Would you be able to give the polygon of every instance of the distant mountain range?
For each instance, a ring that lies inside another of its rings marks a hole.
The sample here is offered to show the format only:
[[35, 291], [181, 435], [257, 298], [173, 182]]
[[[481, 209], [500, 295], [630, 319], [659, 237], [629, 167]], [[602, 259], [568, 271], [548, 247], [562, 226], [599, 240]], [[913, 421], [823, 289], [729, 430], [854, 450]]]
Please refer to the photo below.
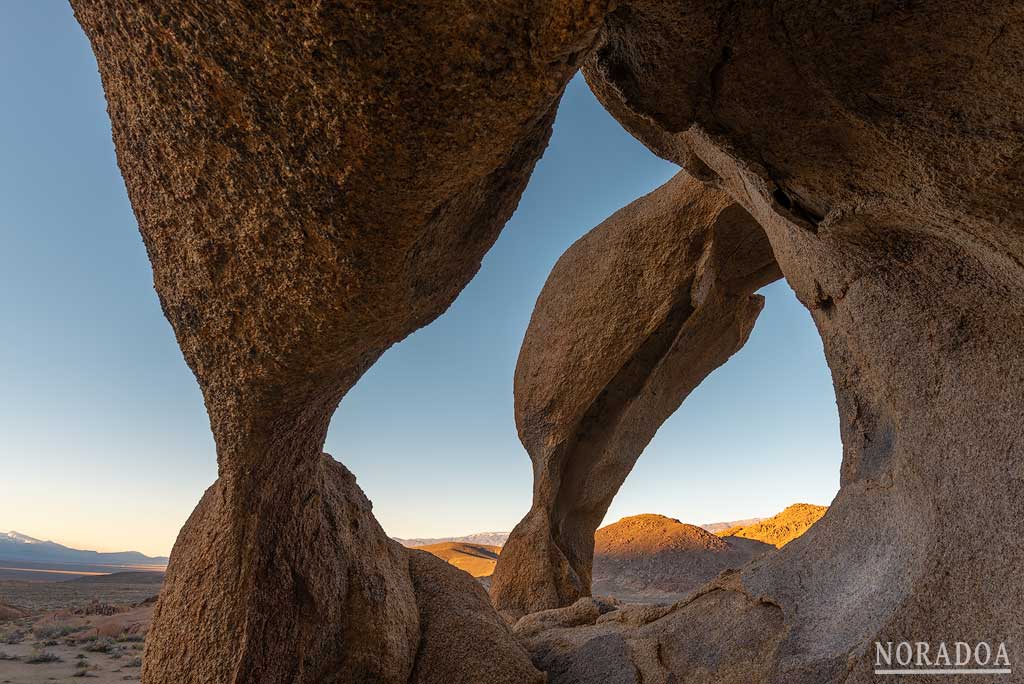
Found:
[[755, 524], [767, 519], [765, 518], [751, 518], [747, 519], [723, 522], [706, 523], [699, 526], [710, 533], [716, 533], [736, 527], [743, 527]]
[[[418, 547], [451, 542], [473, 544], [489, 546], [503, 546], [509, 536], [510, 532], [484, 532], [466, 535], [436, 538], [417, 538], [405, 539], [394, 537], [394, 540], [407, 547]], [[765, 520], [767, 518], [751, 518], [739, 520], [708, 523], [699, 526], [710, 533], [717, 533], [732, 528], [749, 526]]]
[[405, 547], [418, 547], [439, 544], [447, 542], [454, 542], [490, 546], [503, 546], [509, 536], [509, 532], [483, 532], [462, 536], [435, 538], [427, 538], [409, 539], [393, 538]]
[[83, 564], [129, 566], [134, 565], [159, 566], [167, 564], [168, 559], [164, 557], [151, 557], [135, 551], [105, 553], [88, 550], [78, 550], [50, 541], [44, 541], [13, 531], [0, 533], [0, 564], [4, 561], [13, 561], [39, 563]]

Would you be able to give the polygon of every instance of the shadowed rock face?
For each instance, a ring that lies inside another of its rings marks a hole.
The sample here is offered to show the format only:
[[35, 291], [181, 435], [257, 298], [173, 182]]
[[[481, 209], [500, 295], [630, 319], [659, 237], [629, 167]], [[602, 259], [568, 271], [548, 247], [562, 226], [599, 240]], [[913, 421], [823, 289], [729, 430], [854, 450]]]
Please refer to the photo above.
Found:
[[[585, 672], [596, 651], [642, 682], [873, 682], [873, 641], [1006, 640], [1011, 662], [1021, 661], [1020, 637], [1024, 632], [1024, 552], [1015, 529], [1001, 523], [1024, 515], [1024, 406], [1020, 397], [1024, 374], [1020, 345], [1024, 332], [1024, 200], [1019, 187], [1024, 174], [1024, 14], [1011, 4], [840, 2], [830, 3], [628, 3], [609, 16], [601, 44], [584, 67], [588, 81], [610, 112], [653, 150], [730, 194], [763, 226], [782, 271], [817, 323], [834, 380], [844, 448], [841, 490], [828, 512], [807, 534], [662, 616], [645, 616], [639, 629], [597, 625], [559, 636], [535, 636], [529, 645], [538, 665], [552, 672]], [[587, 645], [611, 630], [627, 644], [600, 649]], [[587, 674], [552, 681], [604, 682]]]
[[342, 396], [385, 349], [442, 313], [472, 276], [512, 211], [547, 140], [560, 94], [598, 33], [605, 2], [572, 0], [526, 6], [514, 3], [402, 3], [402, 8], [353, 2], [131, 2], [127, 0], [74, 0], [75, 13], [93, 45], [105, 89], [118, 159], [153, 269], [155, 288], [187, 361], [202, 388], [218, 450], [219, 476], [178, 539], [146, 652], [146, 682], [406, 682], [414, 665], [420, 633], [418, 611], [405, 554], [385, 537], [349, 472], [320, 454], [329, 420]]
[[765, 674], [770, 670], [784, 626], [780, 608], [737, 591], [737, 573], [727, 573], [671, 607], [633, 604], [605, 613], [595, 609], [585, 610], [589, 598], [581, 599], [569, 607], [544, 611], [523, 617], [513, 628], [531, 654], [534, 664], [548, 675], [548, 684], [578, 684], [582, 682], [613, 682], [617, 684], [661, 684], [727, 682], [732, 683], [765, 681]]
[[490, 592], [497, 608], [509, 617], [566, 605], [590, 593], [594, 534], [616, 492], [655, 432], [699, 382], [744, 344], [764, 301], [752, 292], [780, 276], [762, 229], [727, 195], [704, 185], [683, 172], [647, 196], [619, 211], [574, 244], [557, 262], [539, 298], [521, 350], [515, 378], [516, 419], [520, 437], [534, 464], [534, 497], [532, 509], [512, 533], [500, 555]]
[[438, 684], [487, 682], [491, 684], [544, 684], [544, 676], [534, 668], [527, 655], [515, 640], [509, 627], [494, 611], [482, 586], [467, 573], [424, 551], [408, 550], [408, 554], [421, 617], [422, 643], [410, 684]]

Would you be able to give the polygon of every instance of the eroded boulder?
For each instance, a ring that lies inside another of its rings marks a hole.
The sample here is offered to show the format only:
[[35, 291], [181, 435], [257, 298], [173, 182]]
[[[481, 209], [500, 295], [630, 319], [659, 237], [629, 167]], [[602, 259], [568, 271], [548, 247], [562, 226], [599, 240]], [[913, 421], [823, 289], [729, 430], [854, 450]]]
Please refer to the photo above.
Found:
[[475, 684], [486, 682], [493, 684], [544, 684], [545, 678], [533, 665], [505, 622], [494, 610], [483, 587], [469, 575], [425, 551], [407, 550], [419, 613], [422, 637], [410, 684]]
[[[544, 627], [521, 635], [522, 644], [530, 651], [534, 664], [548, 675], [548, 684], [596, 684], [606, 682], [629, 684], [703, 684], [710, 682], [737, 684], [764, 681], [772, 669], [785, 628], [782, 613], [779, 607], [749, 595], [738, 582], [738, 573], [732, 572], [723, 575], [686, 599], [673, 605], [628, 605], [586, 622], [549, 619], [531, 624]], [[541, 612], [569, 616], [580, 612], [574, 607]]]
[[506, 542], [492, 578], [491, 595], [497, 608], [512, 619], [533, 611], [565, 606], [590, 593], [594, 535], [619, 487], [654, 434], [694, 387], [744, 344], [764, 301], [753, 292], [780, 276], [764, 231], [725, 193], [712, 189], [683, 172], [656, 190], [619, 211], [574, 244], [558, 261], [541, 292], [523, 344], [515, 376], [516, 420], [520, 437], [535, 464], [533, 507]]
[[[184, 526], [174, 547], [178, 562], [170, 563], [145, 648], [145, 681], [217, 682], [228, 681], [408, 681], [420, 636], [419, 613], [404, 548], [387, 538], [372, 514], [371, 507], [350, 471], [324, 453], [316, 462], [312, 475], [306, 467], [293, 474], [304, 481], [290, 483], [282, 473], [277, 481], [295, 500], [250, 490], [244, 506], [253, 516], [238, 515], [241, 503], [231, 499], [242, 495], [222, 478], [212, 485]], [[295, 660], [267, 660], [262, 656], [283, 640], [291, 640]], [[260, 633], [271, 642], [252, 642], [249, 633]], [[225, 632], [240, 633], [238, 640], [225, 638]], [[333, 638], [323, 639], [324, 630]]]

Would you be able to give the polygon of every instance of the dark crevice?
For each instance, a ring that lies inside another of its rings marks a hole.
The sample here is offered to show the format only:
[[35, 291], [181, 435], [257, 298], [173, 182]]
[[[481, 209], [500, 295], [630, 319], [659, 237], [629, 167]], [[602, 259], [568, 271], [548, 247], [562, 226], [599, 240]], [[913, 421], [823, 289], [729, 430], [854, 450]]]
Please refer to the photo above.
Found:
[[808, 207], [791, 192], [787, 193], [778, 183], [772, 194], [772, 198], [779, 207], [784, 210], [790, 220], [797, 225], [808, 230], [813, 233], [818, 234], [820, 224], [824, 219], [824, 215]]
[[819, 283], [815, 281], [815, 297], [814, 308], [823, 312], [827, 316], [831, 316], [835, 306], [835, 301], [833, 297], [824, 291]]
[[789, 197], [782, 189], [777, 187], [772, 195], [775, 201], [787, 211], [792, 209], [793, 203]]
[[711, 86], [710, 101], [711, 110], [713, 111], [718, 100], [724, 80], [724, 71], [726, 67], [732, 59], [733, 54], [731, 46], [725, 45], [721, 51], [718, 60], [712, 68], [710, 75]]

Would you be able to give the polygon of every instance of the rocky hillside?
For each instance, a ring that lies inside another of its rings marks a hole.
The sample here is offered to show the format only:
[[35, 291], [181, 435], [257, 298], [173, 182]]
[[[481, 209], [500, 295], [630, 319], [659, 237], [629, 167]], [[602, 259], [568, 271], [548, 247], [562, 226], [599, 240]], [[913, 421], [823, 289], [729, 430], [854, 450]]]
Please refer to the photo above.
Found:
[[412, 547], [428, 552], [475, 577], [486, 577], [492, 575], [501, 547], [499, 546], [458, 542], [441, 542], [441, 543]]
[[759, 541], [780, 548], [800, 536], [824, 515], [829, 507], [799, 503], [791, 505], [775, 516], [750, 525], [740, 525], [715, 533], [722, 537], [736, 537]]
[[725, 539], [716, 536], [699, 527], [657, 514], [644, 514], [625, 518], [598, 530], [595, 536], [595, 550], [592, 587], [594, 595], [612, 596], [627, 601], [671, 601], [691, 591], [728, 568], [735, 568], [772, 549], [770, 545], [749, 539]]

